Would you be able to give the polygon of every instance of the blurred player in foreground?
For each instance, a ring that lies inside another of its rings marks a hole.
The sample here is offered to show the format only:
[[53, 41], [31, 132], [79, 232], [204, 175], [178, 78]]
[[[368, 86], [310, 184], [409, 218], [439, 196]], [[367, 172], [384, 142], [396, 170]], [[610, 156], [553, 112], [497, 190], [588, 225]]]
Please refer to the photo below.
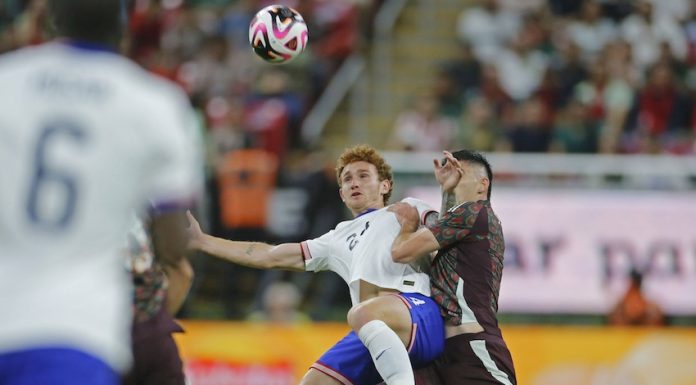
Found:
[[[306, 385], [324, 384], [363, 385], [378, 384], [381, 376], [387, 384], [414, 384], [411, 362], [414, 367], [424, 366], [441, 354], [445, 328], [437, 306], [429, 297], [430, 292], [428, 276], [412, 265], [394, 263], [391, 258], [390, 247], [399, 231], [399, 224], [394, 215], [386, 210], [385, 205], [392, 191], [391, 168], [373, 148], [366, 146], [357, 146], [346, 151], [338, 158], [337, 171], [340, 197], [355, 216], [353, 220], [343, 222], [321, 237], [300, 243], [291, 243], [274, 246], [262, 243], [228, 241], [202, 233], [197, 222], [190, 215], [192, 247], [210, 254], [242, 265], [260, 268], [280, 268], [299, 271], [315, 271], [330, 270], [339, 274], [349, 286], [353, 306], [348, 314], [348, 322], [353, 331], [322, 356], [309, 370], [301, 382]], [[425, 203], [412, 199], [407, 199], [417, 210], [423, 221], [429, 213], [433, 221], [437, 215]]]
[[[122, 34], [121, 5], [119, 0], [51, 0], [48, 9], [61, 39], [3, 55], [0, 59], [0, 215], [0, 379], [3, 385], [34, 384], [69, 385], [115, 385], [130, 363], [131, 287], [123, 262], [122, 248], [134, 210], [140, 210], [153, 201], [159, 214], [153, 218], [154, 240], [162, 250], [180, 250], [187, 241], [183, 215], [168, 210], [183, 206], [193, 198], [193, 186], [198, 186], [198, 150], [189, 126], [195, 119], [185, 95], [116, 53]], [[176, 259], [181, 254], [164, 252]]]
[[402, 228], [392, 247], [392, 256], [395, 262], [412, 263], [427, 253], [439, 250], [431, 263], [431, 283], [432, 297], [439, 305], [446, 324], [445, 354], [435, 367], [435, 371], [446, 385], [517, 384], [512, 359], [499, 328], [497, 318], [498, 299], [503, 266], [504, 241], [501, 223], [490, 205], [492, 170], [484, 156], [476, 152], [461, 150], [452, 154], [445, 152], [445, 162], [435, 161], [435, 175], [443, 191], [442, 206], [439, 220], [419, 229], [419, 214], [416, 208], [405, 203], [398, 203], [389, 208], [396, 213]]
[[175, 321], [174, 317], [183, 304], [191, 286], [194, 274], [191, 266], [186, 258], [180, 258], [176, 264], [167, 261], [177, 261], [176, 256], [162, 255], [165, 251], [176, 252], [180, 255], [186, 255], [186, 249], [176, 250], [158, 250], [153, 248], [148, 229], [150, 224], [134, 216], [133, 226], [128, 236], [128, 247], [126, 256], [127, 268], [131, 273], [134, 287], [133, 301], [132, 349], [134, 360], [133, 367], [123, 381], [122, 385], [186, 385], [182, 361], [173, 334], [183, 332], [181, 326]]

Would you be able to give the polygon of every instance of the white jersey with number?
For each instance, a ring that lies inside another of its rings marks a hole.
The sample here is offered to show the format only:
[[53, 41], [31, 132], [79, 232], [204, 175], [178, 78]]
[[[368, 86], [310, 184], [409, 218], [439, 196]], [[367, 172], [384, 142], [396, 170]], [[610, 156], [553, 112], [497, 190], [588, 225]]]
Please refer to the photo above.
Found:
[[123, 264], [123, 245], [134, 209], [143, 209], [148, 202], [164, 207], [191, 200], [200, 182], [199, 150], [193, 124], [195, 118], [185, 95], [173, 85], [153, 77], [128, 60], [113, 53], [60, 43], [50, 43], [0, 56], [0, 244], [0, 353], [47, 346], [77, 348], [103, 359], [116, 369], [123, 369], [130, 361], [131, 286]]
[[[397, 263], [392, 260], [391, 247], [401, 228], [395, 214], [383, 208], [365, 213], [351, 220], [339, 223], [336, 228], [318, 238], [301, 243], [307, 271], [321, 271], [328, 270], [336, 272], [349, 286], [352, 304], [360, 303], [360, 280], [365, 281], [382, 288], [391, 289], [406, 293], [418, 293], [430, 296], [429, 276], [412, 265]], [[407, 198], [402, 200], [417, 208], [423, 224], [426, 215], [434, 210], [425, 202], [412, 198]]]

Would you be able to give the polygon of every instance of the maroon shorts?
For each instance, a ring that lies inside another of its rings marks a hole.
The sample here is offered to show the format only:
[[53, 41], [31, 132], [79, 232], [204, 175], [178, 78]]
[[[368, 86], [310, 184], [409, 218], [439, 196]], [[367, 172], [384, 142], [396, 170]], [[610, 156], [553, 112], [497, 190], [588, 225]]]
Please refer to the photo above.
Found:
[[503, 339], [499, 336], [483, 333], [457, 335], [445, 340], [445, 350], [442, 356], [427, 367], [414, 371], [415, 385], [516, 385], [517, 383], [511, 355]]
[[479, 385], [490, 384], [517, 385], [516, 378], [511, 355], [502, 337], [485, 333], [476, 333], [472, 334], [463, 334], [448, 338], [445, 342], [445, 351], [441, 360], [437, 362], [436, 369], [444, 385]]
[[184, 331], [163, 308], [153, 319], [133, 325], [132, 347], [134, 362], [133, 369], [123, 378], [122, 385], [185, 385], [185, 379], [182, 361], [179, 354], [178, 348], [173, 338], [172, 333]]

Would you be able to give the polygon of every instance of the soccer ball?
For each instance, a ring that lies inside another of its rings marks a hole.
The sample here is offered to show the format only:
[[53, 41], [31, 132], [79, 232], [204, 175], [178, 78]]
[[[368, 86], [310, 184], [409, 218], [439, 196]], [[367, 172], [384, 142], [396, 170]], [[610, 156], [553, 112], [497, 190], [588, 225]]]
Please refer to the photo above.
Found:
[[307, 26], [300, 14], [293, 9], [282, 5], [271, 5], [260, 10], [251, 21], [249, 29], [249, 41], [254, 51], [259, 57], [268, 62], [277, 64], [289, 62], [303, 52], [307, 44], [308, 34]]

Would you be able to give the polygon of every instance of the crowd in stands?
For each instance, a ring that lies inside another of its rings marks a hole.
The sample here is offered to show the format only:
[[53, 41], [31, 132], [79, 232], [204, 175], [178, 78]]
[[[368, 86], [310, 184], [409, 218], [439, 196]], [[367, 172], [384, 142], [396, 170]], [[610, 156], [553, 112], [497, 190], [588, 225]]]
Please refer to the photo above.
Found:
[[[397, 117], [391, 147], [417, 151], [439, 151], [444, 148], [467, 147], [487, 151], [595, 153], [694, 153], [696, 118], [694, 111], [696, 83], [696, 0], [584, 0], [478, 0], [476, 5], [462, 10], [455, 32], [460, 42], [457, 58], [441, 65], [432, 91], [416, 98], [412, 108]], [[231, 238], [275, 242], [293, 242], [319, 236], [347, 217], [337, 192], [331, 154], [306, 151], [300, 133], [301, 122], [339, 65], [365, 41], [371, 19], [381, 0], [132, 0], [128, 21], [129, 44], [123, 49], [144, 68], [181, 85], [200, 114], [201, 134], [206, 138], [209, 200], [200, 216], [210, 224], [210, 233]], [[279, 280], [292, 281], [309, 308], [322, 312], [309, 314], [314, 319], [331, 319], [330, 306], [344, 306], [334, 312], [342, 318], [350, 302], [343, 283], [337, 276], [259, 272], [206, 258], [193, 260], [197, 278], [187, 307], [190, 316], [243, 318], [249, 310], [263, 311], [263, 290]], [[248, 25], [257, 10], [272, 3], [284, 3], [297, 9], [309, 24], [310, 50], [288, 65], [272, 66], [255, 57], [248, 44]], [[0, 53], [51, 39], [44, 0], [0, 0]]]
[[392, 143], [393, 148], [422, 151], [466, 145], [486, 151], [591, 153], [625, 154], [646, 153], [695, 154], [696, 115], [694, 111], [696, 83], [696, 1], [688, 0], [538, 0], [477, 0], [474, 5], [463, 10], [458, 18], [455, 31], [460, 45], [458, 56], [440, 67], [435, 85], [397, 118]]

